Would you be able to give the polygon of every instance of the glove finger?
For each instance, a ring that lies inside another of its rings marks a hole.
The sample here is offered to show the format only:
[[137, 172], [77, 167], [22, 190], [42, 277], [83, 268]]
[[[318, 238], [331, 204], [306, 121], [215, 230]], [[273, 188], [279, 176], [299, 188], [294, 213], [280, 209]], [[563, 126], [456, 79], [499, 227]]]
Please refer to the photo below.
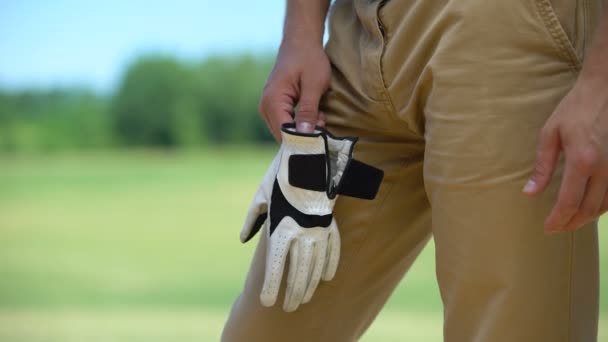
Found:
[[268, 239], [269, 248], [267, 250], [265, 275], [264, 282], [260, 298], [262, 305], [269, 307], [275, 304], [278, 295], [285, 266], [286, 257], [289, 250], [291, 241], [289, 237], [279, 232], [279, 233]]
[[296, 310], [302, 302], [310, 277], [310, 272], [312, 268], [313, 252], [314, 245], [312, 241], [299, 241], [297, 244], [298, 253], [297, 270], [293, 279], [290, 296], [285, 299], [289, 298], [289, 302], [286, 302], [285, 311], [290, 312]]
[[340, 254], [340, 237], [334, 222], [332, 224], [332, 225], [328, 240], [327, 259], [326, 266], [322, 278], [325, 282], [326, 281], [332, 280], [335, 275], [337, 268], [339, 260]]
[[325, 264], [327, 249], [327, 243], [326, 239], [321, 241], [317, 241], [314, 245], [313, 260], [314, 264], [311, 271], [310, 282], [309, 280], [308, 286], [303, 299], [303, 303], [308, 303], [311, 299], [320, 281], [323, 270]]
[[[292, 302], [293, 300], [293, 294], [296, 276], [298, 271], [299, 261], [300, 257], [299, 252], [299, 241], [296, 239], [294, 239], [289, 250], [289, 267], [287, 279], [285, 295], [283, 308], [285, 312], [290, 312], [296, 309], [291, 309], [294, 305]], [[295, 306], [297, 307], [297, 303]]]

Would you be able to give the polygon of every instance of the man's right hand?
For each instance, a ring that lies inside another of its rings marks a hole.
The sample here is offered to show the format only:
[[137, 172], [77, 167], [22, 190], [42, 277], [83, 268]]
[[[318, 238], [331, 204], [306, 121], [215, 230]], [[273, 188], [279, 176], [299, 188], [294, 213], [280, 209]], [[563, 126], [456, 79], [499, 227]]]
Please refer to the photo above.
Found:
[[322, 44], [315, 42], [307, 42], [283, 41], [275, 64], [264, 89], [259, 106], [259, 111], [277, 141], [281, 142], [281, 124], [293, 121], [295, 116], [297, 132], [312, 133], [315, 125], [324, 126], [324, 114], [319, 111], [319, 103], [322, 96], [328, 89], [330, 80], [331, 68], [329, 60], [323, 49]]

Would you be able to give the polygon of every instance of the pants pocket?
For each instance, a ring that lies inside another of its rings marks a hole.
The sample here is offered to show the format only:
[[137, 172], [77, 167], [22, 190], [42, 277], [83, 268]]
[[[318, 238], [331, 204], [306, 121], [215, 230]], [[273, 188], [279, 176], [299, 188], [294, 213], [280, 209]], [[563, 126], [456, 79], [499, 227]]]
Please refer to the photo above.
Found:
[[[582, 52], [584, 49], [584, 38], [586, 16], [584, 12], [587, 8], [583, 6], [579, 9], [577, 4], [573, 13], [569, 17], [567, 14], [559, 16], [550, 0], [534, 0], [534, 9], [538, 17], [545, 29], [546, 38], [550, 40], [555, 48], [560, 58], [561, 58], [575, 69], [580, 70], [582, 63]], [[579, 53], [573, 41], [574, 34], [570, 37], [567, 33], [563, 23], [564, 19], [571, 22], [566, 23], [566, 26], [576, 28], [573, 32], [579, 31], [582, 27], [583, 37], [576, 40], [582, 40], [577, 45], [581, 47]], [[577, 0], [583, 3], [585, 0]], [[580, 11], [582, 15], [578, 15]]]

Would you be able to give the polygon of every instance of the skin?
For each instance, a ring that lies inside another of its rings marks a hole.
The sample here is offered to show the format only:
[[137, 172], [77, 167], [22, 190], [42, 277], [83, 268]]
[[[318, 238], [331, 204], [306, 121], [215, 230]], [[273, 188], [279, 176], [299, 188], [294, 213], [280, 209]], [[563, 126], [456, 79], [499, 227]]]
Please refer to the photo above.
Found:
[[554, 233], [572, 231], [596, 219], [602, 214], [608, 211], [608, 6], [604, 6], [601, 21], [595, 32], [594, 39], [579, 77], [571, 90], [560, 103], [542, 128], [538, 150], [533, 174], [523, 190], [526, 195], [535, 196], [544, 191], [553, 176], [559, 156], [563, 153], [565, 157], [565, 168], [557, 201], [545, 222], [545, 232]]
[[[573, 87], [556, 108], [541, 130], [537, 154], [532, 175], [522, 191], [525, 195], [536, 196], [543, 192], [551, 181], [561, 154], [565, 156], [565, 170], [556, 202], [545, 222], [545, 233], [555, 233], [573, 231], [596, 219], [608, 210], [608, 6], [604, 6], [599, 24], [579, 77]], [[328, 88], [331, 75], [330, 63], [323, 49], [324, 24], [330, 0], [288, 0], [283, 36], [277, 59], [263, 92], [259, 107], [259, 111], [276, 139], [280, 142], [280, 128], [283, 123], [295, 121], [298, 132], [312, 132], [315, 125], [324, 126], [325, 114], [319, 111], [319, 101]]]
[[324, 113], [320, 112], [318, 108], [321, 97], [328, 90], [331, 74], [331, 68], [329, 60], [323, 49], [324, 22], [329, 6], [329, 0], [288, 0], [282, 41], [275, 64], [263, 92], [259, 107], [259, 111], [276, 139], [280, 141], [280, 128], [283, 123], [292, 122], [295, 118], [297, 132], [312, 132], [315, 125], [324, 126]]

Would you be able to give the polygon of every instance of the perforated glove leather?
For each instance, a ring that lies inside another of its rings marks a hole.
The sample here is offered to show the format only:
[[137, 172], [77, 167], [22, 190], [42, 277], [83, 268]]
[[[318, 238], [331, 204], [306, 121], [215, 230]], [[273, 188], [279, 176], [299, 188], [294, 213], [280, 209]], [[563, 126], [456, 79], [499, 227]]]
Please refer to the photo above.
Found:
[[322, 128], [317, 128], [313, 134], [296, 133], [293, 123], [282, 126], [282, 145], [266, 174], [255, 196], [246, 218], [241, 234], [241, 242], [248, 242], [263, 226], [268, 237], [264, 283], [260, 297], [261, 303], [265, 306], [275, 305], [279, 291], [287, 257], [289, 254], [289, 265], [283, 309], [288, 312], [296, 310], [300, 304], [309, 302], [321, 279], [328, 281], [334, 278], [338, 264], [340, 253], [340, 237], [337, 225], [332, 213], [338, 194], [365, 199], [374, 199], [383, 176], [383, 171], [351, 158], [357, 138], [337, 138]]

